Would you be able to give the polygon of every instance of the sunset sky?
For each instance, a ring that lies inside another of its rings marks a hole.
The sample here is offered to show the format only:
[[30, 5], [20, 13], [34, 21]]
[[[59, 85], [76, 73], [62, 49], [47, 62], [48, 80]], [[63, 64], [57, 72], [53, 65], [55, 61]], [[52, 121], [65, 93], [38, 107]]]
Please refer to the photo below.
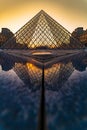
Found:
[[46, 12], [58, 22], [62, 25], [68, 30], [71, 32], [76, 28], [79, 27], [84, 27], [84, 29], [87, 29], [87, 0], [0, 0], [0, 29], [5, 27], [8, 28], [14, 33], [19, 29], [35, 15], [41, 10], [44, 10]]

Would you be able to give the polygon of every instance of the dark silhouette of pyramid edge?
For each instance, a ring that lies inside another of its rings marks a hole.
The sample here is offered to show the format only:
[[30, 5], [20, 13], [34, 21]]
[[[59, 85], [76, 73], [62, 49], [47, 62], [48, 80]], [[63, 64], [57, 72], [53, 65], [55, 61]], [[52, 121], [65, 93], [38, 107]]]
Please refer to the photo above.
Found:
[[13, 37], [12, 37], [5, 43], [0, 47], [3, 49], [30, 49], [35, 48], [33, 49], [40, 48], [38, 49], [42, 48], [57, 49], [57, 48], [64, 49], [81, 48], [83, 47], [81, 43], [71, 35], [71, 33], [56, 21], [43, 10], [42, 10], [38, 13], [30, 20], [15, 33]]
[[40, 14], [44, 13], [42, 14], [46, 14], [50, 16], [53, 20], [61, 26], [70, 34], [71, 34], [69, 31], [58, 22], [54, 19], [47, 13], [42, 9], [35, 15], [26, 23], [18, 30], [16, 30], [18, 31], [14, 33], [16, 34], [17, 33], [29, 22], [38, 14], [40, 13]]

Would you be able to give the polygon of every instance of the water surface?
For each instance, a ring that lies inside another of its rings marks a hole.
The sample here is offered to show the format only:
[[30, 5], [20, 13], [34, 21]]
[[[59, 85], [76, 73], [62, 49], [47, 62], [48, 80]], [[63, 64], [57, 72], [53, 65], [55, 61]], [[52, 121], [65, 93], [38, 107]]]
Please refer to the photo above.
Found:
[[43, 65], [44, 67], [44, 72], [45, 104], [45, 110], [44, 114], [45, 114], [46, 129], [51, 130], [87, 130], [87, 67], [86, 69], [87, 63], [87, 55], [86, 53], [82, 53], [78, 55], [62, 58], [58, 57], [51, 59], [47, 62], [42, 62], [41, 57], [40, 58], [32, 58], [26, 59], [22, 57], [19, 58], [15, 56], [8, 55], [4, 53], [1, 53], [0, 56], [0, 129], [3, 130], [39, 130], [40, 121], [41, 115], [40, 111], [41, 99], [42, 80], [43, 70]]

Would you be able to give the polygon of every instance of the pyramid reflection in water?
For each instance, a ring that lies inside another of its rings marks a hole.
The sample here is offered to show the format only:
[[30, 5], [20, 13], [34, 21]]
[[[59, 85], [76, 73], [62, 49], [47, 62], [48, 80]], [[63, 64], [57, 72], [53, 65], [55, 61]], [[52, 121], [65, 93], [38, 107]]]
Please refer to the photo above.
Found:
[[42, 10], [28, 22], [19, 30], [18, 31], [18, 32], [2, 46], [2, 48], [12, 48], [17, 49], [24, 48], [22, 49], [29, 48], [39, 48], [39, 49], [43, 48], [47, 49], [45, 48], [60, 48], [64, 49], [69, 48], [80, 48], [83, 46], [73, 37], [72, 36], [63, 26], [58, 23], [46, 13]]
[[[45, 85], [46, 89], [50, 90], [57, 91], [61, 88], [68, 79], [72, 73], [73, 73], [74, 69], [71, 62], [67, 63], [66, 65], [61, 63], [57, 63], [53, 65], [49, 68], [46, 68], [44, 71], [45, 81]], [[37, 90], [41, 88], [42, 80], [42, 69], [39, 68], [33, 64], [29, 63], [26, 63], [25, 65], [18, 63], [16, 64], [15, 65], [13, 69], [21, 80], [22, 80], [27, 87], [33, 91], [33, 90]]]

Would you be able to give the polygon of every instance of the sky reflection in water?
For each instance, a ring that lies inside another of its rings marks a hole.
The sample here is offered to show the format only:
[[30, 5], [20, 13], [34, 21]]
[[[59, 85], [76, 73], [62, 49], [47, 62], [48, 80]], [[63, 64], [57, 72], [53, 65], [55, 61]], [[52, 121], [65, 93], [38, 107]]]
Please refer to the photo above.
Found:
[[[87, 68], [86, 70], [87, 62], [87, 54], [83, 53], [75, 57], [66, 58], [65, 60], [61, 60], [59, 63], [56, 59], [56, 61], [52, 61], [52, 65], [51, 62], [45, 69], [45, 96], [46, 118], [46, 123], [48, 130], [86, 130], [87, 128]], [[27, 61], [23, 59], [20, 59], [16, 57], [9, 56], [4, 54], [0, 54], [0, 66], [1, 64], [0, 71], [0, 126], [1, 130], [37, 130], [38, 124], [38, 122], [40, 103], [42, 76], [42, 69], [40, 65], [36, 63], [36, 64], [30, 61]]]

